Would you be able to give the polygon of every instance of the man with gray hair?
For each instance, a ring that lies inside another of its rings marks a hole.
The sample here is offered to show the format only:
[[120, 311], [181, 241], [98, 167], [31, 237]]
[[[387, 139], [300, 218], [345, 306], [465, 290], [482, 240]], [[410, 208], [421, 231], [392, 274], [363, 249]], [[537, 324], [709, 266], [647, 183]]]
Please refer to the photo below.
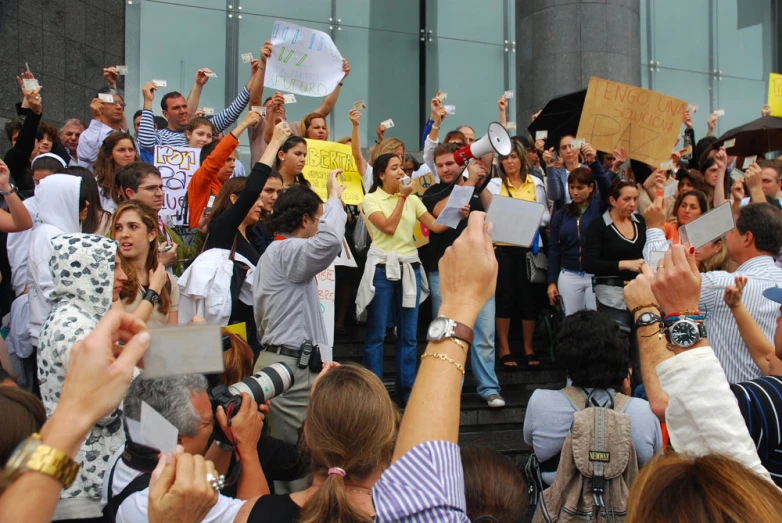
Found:
[[70, 156], [69, 166], [78, 166], [78, 148], [80, 136], [85, 130], [83, 123], [77, 118], [70, 118], [65, 122], [60, 130], [60, 139], [64, 147], [67, 149]]
[[[90, 105], [93, 117], [88, 128], [81, 134], [77, 149], [78, 165], [93, 170], [93, 165], [96, 160], [101, 146], [108, 135], [117, 131], [127, 131], [127, 124], [124, 111], [125, 104], [123, 95], [115, 89], [108, 87], [100, 89]], [[113, 98], [114, 102], [105, 102], [100, 98], [100, 94], [108, 94]]]
[[[142, 403], [146, 403], [173, 425], [178, 431], [177, 443], [183, 447], [184, 452], [195, 455], [195, 467], [201, 467], [205, 475], [212, 462], [216, 463], [217, 474], [226, 474], [232, 451], [224, 451], [214, 443], [210, 445], [214, 424], [214, 417], [207, 391], [207, 380], [202, 374], [149, 379], [136, 378], [131, 384], [124, 402], [123, 414], [127, 419], [140, 420]], [[101, 502], [104, 507], [104, 513], [110, 521], [139, 523], [148, 521], [149, 476], [158, 461], [159, 451], [128, 440], [124, 448], [111, 459], [104, 482]], [[222, 495], [204, 520], [213, 523], [231, 523], [246, 500], [270, 493], [258, 458], [257, 447], [263, 423], [263, 414], [259, 412], [258, 405], [248, 394], [242, 394], [242, 406], [229, 424], [221, 407], [217, 411], [217, 420], [224, 432], [233, 436], [241, 463], [236, 500]]]

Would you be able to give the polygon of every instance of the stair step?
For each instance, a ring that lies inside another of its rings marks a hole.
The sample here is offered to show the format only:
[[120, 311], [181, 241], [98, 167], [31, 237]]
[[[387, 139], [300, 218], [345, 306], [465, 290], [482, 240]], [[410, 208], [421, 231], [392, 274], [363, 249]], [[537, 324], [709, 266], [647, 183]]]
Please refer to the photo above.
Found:
[[464, 446], [480, 446], [492, 448], [500, 452], [507, 454], [528, 454], [533, 451], [524, 441], [523, 430], [519, 429], [510, 429], [488, 432], [481, 432], [459, 433], [459, 445]]

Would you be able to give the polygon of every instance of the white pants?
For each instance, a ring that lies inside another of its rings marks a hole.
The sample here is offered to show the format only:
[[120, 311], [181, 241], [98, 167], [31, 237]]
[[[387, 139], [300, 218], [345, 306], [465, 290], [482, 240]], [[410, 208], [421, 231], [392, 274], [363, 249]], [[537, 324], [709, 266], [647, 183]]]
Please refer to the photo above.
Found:
[[560, 271], [557, 287], [562, 300], [564, 311], [566, 315], [570, 315], [582, 310], [597, 310], [595, 295], [592, 286], [592, 275], [587, 273], [579, 273], [563, 270]]

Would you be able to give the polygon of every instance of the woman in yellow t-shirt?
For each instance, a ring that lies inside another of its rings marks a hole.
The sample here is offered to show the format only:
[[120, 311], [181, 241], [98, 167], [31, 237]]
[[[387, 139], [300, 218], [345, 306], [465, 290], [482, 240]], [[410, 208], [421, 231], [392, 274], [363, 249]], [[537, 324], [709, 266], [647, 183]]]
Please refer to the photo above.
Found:
[[412, 194], [413, 184], [403, 185], [402, 159], [397, 154], [383, 154], [375, 159], [373, 167], [373, 184], [362, 204], [373, 240], [367, 255], [366, 265], [359, 287], [357, 301], [357, 314], [368, 310], [365, 348], [363, 363], [382, 380], [383, 360], [383, 344], [390, 310], [398, 329], [396, 361], [397, 373], [397, 393], [401, 402], [406, 404], [415, 378], [416, 368], [418, 306], [428, 295], [428, 283], [417, 253], [413, 231], [418, 221], [435, 232], [444, 232], [448, 227], [433, 224], [435, 220], [418, 197]]
[[[495, 320], [498, 334], [500, 359], [505, 367], [516, 367], [517, 365], [510, 353], [508, 338], [511, 317], [515, 303], [519, 301], [522, 324], [525, 358], [528, 366], [535, 366], [539, 364], [532, 343], [537, 313], [546, 303], [546, 285], [530, 282], [527, 275], [526, 258], [529, 248], [496, 243], [496, 252], [499, 268], [496, 292]], [[513, 148], [508, 156], [499, 156], [499, 178], [494, 178], [487, 187], [492, 194], [541, 203], [545, 208], [540, 227], [546, 227], [551, 219], [547, 204], [545, 188], [542, 181], [533, 175], [526, 151], [521, 143], [514, 139]]]

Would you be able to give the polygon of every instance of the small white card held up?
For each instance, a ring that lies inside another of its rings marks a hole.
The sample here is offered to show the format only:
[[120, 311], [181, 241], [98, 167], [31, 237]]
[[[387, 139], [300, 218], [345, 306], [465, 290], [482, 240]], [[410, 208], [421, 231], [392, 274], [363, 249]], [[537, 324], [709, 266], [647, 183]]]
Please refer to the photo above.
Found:
[[509, 121], [506, 126], [506, 129], [509, 130], [515, 130], [517, 129], [517, 125], [515, 121]]
[[152, 81], [155, 86], [158, 87], [165, 87], [167, 86], [167, 82], [166, 80], [154, 79]]
[[118, 65], [114, 67], [117, 71], [118, 75], [123, 75], [121, 76], [127, 75], [128, 71], [128, 69], [127, 65]]
[[546, 130], [539, 130], [541, 131], [536, 131], [535, 137], [536, 141], [541, 139], [543, 140], [547, 139], [548, 134]]
[[380, 123], [387, 129], [394, 127], [394, 123], [392, 119], [388, 119]]
[[291, 104], [296, 103], [296, 99], [294, 94], [284, 94], [284, 103], [287, 104]]
[[143, 357], [144, 368], [142, 374], [144, 378], [150, 378], [199, 373], [208, 373], [223, 372], [222, 339], [219, 326], [215, 325], [190, 325], [186, 326], [157, 328], [149, 330], [151, 338], [150, 345]]
[[101, 101], [105, 103], [114, 104], [115, 102], [114, 98], [112, 94], [104, 93], [99, 93], [98, 96]]
[[514, 97], [514, 91], [510, 90], [508, 90], [504, 92], [504, 95], [506, 99], [510, 99]]
[[586, 141], [583, 139], [573, 139], [570, 145], [572, 149], [581, 149]]
[[445, 207], [435, 221], [435, 224], [440, 224], [445, 225], [455, 230], [463, 218], [460, 213], [461, 209], [470, 202], [475, 188], [471, 186], [464, 186], [454, 185], [452, 192]]
[[736, 139], [729, 139], [724, 141], [723, 147], [724, 147], [727, 149], [734, 147], [736, 142]]
[[38, 80], [33, 78], [34, 79], [30, 79], [25, 78], [23, 81], [24, 87], [26, 91], [31, 91], [38, 88], [39, 86]]
[[214, 108], [210, 107], [204, 107], [203, 110], [205, 115], [208, 116], [213, 116], [214, 114]]
[[724, 109], [719, 109], [715, 111], [714, 114], [719, 117], [723, 117], [725, 114], [725, 113]]
[[748, 169], [751, 165], [755, 163], [757, 159], [757, 156], [750, 156], [745, 158], [742, 168], [744, 169]]
[[675, 196], [677, 192], [678, 183], [669, 183], [664, 186], [664, 197], [667, 198], [671, 198]]
[[681, 243], [687, 243], [692, 247], [698, 248], [722, 236], [729, 231], [735, 228], [735, 224], [730, 202], [726, 202], [703, 215], [702, 215], [686, 225], [679, 228], [680, 239]]
[[166, 453], [172, 453], [176, 452], [176, 448], [178, 435], [178, 430], [167, 420], [153, 408], [145, 402], [142, 401], [140, 427], [142, 444], [159, 450]]
[[447, 114], [452, 115], [454, 115], [456, 110], [455, 107], [455, 105], [446, 105], [442, 106], [445, 108]]
[[486, 219], [494, 224], [492, 236], [493, 242], [506, 243], [526, 247], [530, 246], [539, 227], [545, 208], [543, 204], [497, 195], [493, 195]]
[[252, 53], [245, 53], [241, 54], [242, 63], [249, 63], [252, 61], [253, 57]]

